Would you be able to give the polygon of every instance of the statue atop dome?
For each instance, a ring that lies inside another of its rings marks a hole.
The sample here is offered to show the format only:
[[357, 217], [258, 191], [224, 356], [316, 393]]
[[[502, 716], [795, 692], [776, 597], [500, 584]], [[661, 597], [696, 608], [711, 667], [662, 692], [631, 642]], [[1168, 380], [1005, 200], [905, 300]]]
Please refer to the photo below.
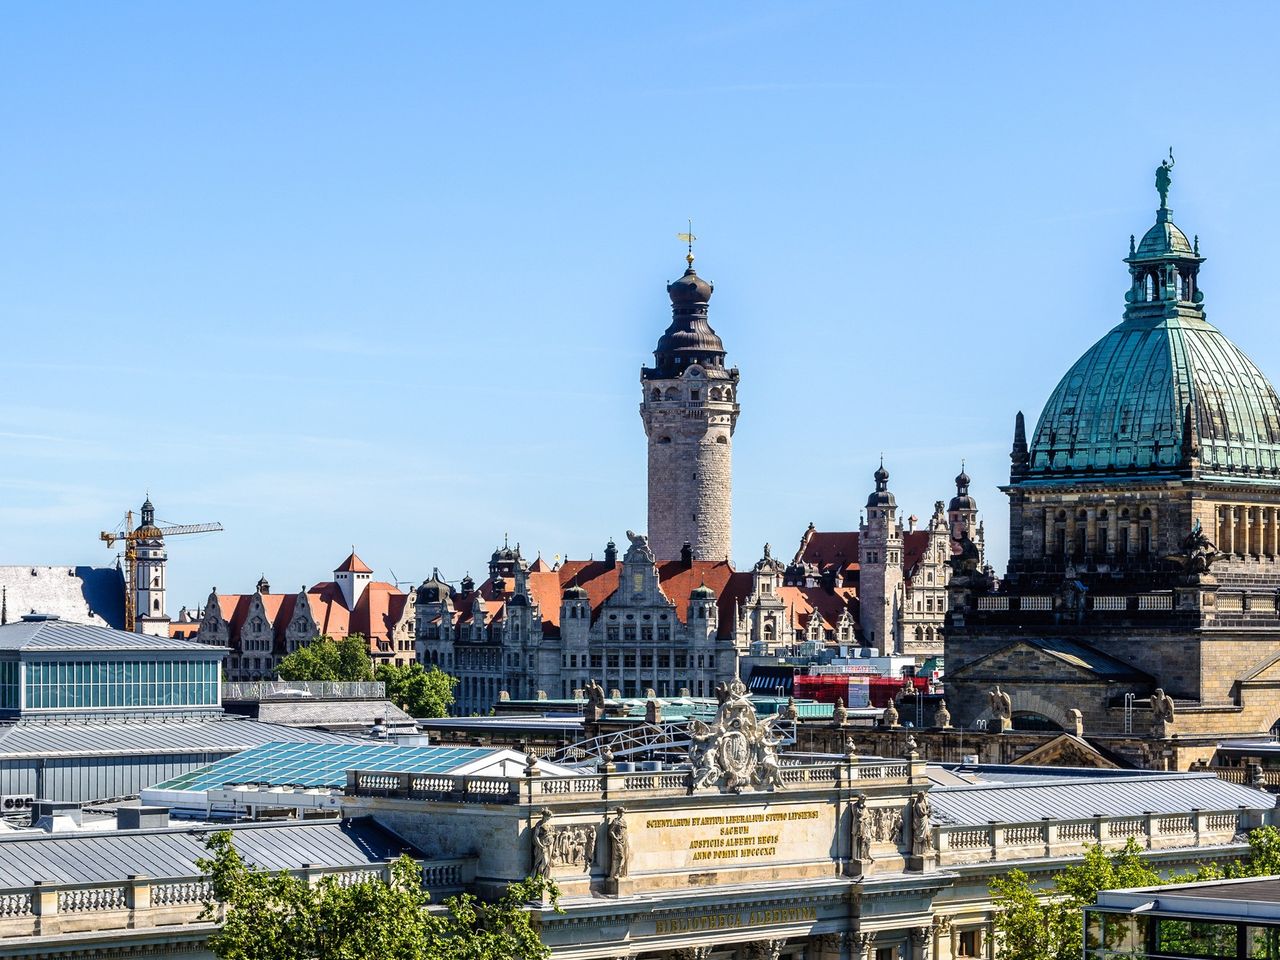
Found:
[[1160, 209], [1167, 209], [1167, 197], [1171, 183], [1171, 171], [1174, 165], [1174, 160], [1171, 146], [1168, 158], [1162, 161], [1156, 171], [1156, 187], [1160, 195]]

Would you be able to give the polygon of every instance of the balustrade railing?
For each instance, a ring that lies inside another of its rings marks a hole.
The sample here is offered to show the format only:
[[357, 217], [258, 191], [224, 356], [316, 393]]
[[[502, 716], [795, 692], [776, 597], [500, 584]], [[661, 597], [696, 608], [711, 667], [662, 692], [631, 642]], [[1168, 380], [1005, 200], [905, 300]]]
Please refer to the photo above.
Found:
[[[621, 771], [570, 776], [483, 777], [471, 776], [430, 775], [358, 770], [349, 771], [346, 794], [356, 796], [407, 799], [434, 799], [464, 802], [513, 803], [558, 797], [667, 793], [687, 791], [689, 784], [689, 771], [686, 767], [656, 771]], [[842, 781], [906, 782], [911, 776], [911, 765], [904, 761], [887, 762], [800, 764], [779, 766], [778, 773], [784, 785], [812, 784], [829, 785]]]
[[1020, 823], [994, 823], [986, 827], [968, 825], [934, 826], [935, 843], [940, 865], [1025, 858], [1029, 848], [1043, 848], [1046, 855], [1078, 851], [1081, 845], [1099, 843], [1111, 849], [1121, 846], [1131, 838], [1150, 849], [1209, 842], [1216, 843], [1230, 842], [1241, 827], [1240, 811], [1199, 812], [1189, 814], [1147, 814], [1140, 817], [1092, 818], [1064, 821], [1044, 821]]

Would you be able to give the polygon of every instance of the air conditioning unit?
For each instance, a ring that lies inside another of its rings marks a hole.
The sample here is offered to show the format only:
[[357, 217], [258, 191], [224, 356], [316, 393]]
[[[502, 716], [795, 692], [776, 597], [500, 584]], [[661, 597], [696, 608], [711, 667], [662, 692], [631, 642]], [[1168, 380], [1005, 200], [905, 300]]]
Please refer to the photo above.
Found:
[[17, 813], [29, 813], [35, 801], [34, 795], [30, 794], [6, 795], [0, 798], [0, 815], [5, 815]]

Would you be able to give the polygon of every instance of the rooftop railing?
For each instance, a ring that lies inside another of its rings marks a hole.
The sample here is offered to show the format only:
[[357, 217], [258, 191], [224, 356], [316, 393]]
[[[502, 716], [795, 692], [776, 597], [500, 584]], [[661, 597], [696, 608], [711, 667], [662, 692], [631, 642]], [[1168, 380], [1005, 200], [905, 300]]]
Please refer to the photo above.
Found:
[[[570, 776], [528, 776], [521, 778], [441, 775], [363, 770], [348, 770], [346, 792], [347, 796], [481, 803], [531, 803], [558, 797], [613, 797], [631, 795], [683, 795], [689, 792], [691, 777], [687, 767], [654, 771], [617, 771]], [[870, 784], [909, 783], [912, 777], [912, 764], [907, 761], [854, 762], [780, 766], [779, 774], [785, 787], [803, 786], [830, 787], [842, 783], [864, 782]]]
[[[138, 875], [116, 882], [53, 884], [39, 881], [26, 888], [0, 888], [0, 938], [193, 924], [212, 898], [212, 883], [203, 876], [156, 878]], [[470, 859], [433, 860], [423, 863], [423, 884], [437, 903], [445, 895], [463, 890], [475, 877], [475, 861]], [[338, 867], [309, 867], [289, 872], [315, 885], [330, 876], [342, 887], [373, 879], [391, 880], [391, 863], [373, 865]]]
[[1043, 820], [1023, 822], [994, 822], [984, 826], [964, 825], [934, 826], [934, 847], [939, 866], [1078, 854], [1083, 846], [1099, 844], [1108, 849], [1123, 847], [1131, 837], [1146, 849], [1229, 844], [1246, 826], [1246, 815], [1239, 810], [1223, 811], [1194, 810], [1188, 813], [1158, 814], [1149, 812], [1136, 816], [1105, 817], [1101, 816], [1064, 820]]

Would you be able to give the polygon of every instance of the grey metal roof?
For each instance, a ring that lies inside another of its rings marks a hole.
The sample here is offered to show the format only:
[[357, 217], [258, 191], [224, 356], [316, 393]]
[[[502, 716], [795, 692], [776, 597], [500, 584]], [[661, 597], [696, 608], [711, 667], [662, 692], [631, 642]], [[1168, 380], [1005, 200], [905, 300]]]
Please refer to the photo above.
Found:
[[1040, 783], [994, 783], [933, 788], [929, 794], [934, 824], [986, 826], [990, 822], [1022, 823], [1048, 819], [1078, 819], [1101, 815], [1109, 817], [1139, 816], [1148, 812], [1158, 814], [1187, 813], [1196, 808], [1207, 810], [1272, 809], [1276, 799], [1266, 792], [1225, 782], [1208, 773], [1153, 774], [1148, 776], [1113, 776], [1103, 773], [1092, 779], [1056, 780]]
[[1149, 675], [1138, 669], [1085, 644], [1059, 637], [1025, 637], [1025, 641], [1060, 660], [1088, 671], [1102, 677], [1112, 679], [1132, 679], [1149, 678]]
[[31, 611], [54, 614], [71, 621], [118, 628], [124, 625], [124, 579], [120, 570], [113, 567], [9, 565], [0, 567], [0, 587], [2, 587], [9, 620], [14, 621]]
[[326, 743], [348, 744], [356, 741], [345, 735], [296, 728], [231, 717], [210, 719], [151, 719], [135, 722], [70, 721], [63, 723], [21, 721], [0, 729], [0, 761], [27, 759], [33, 757], [76, 757], [122, 755], [174, 754], [193, 752], [232, 753], [271, 742]]
[[10, 623], [0, 627], [0, 650], [19, 651], [26, 653], [71, 652], [111, 653], [116, 652], [185, 652], [195, 655], [223, 654], [226, 648], [166, 637], [145, 635], [59, 619], [44, 619]]
[[[206, 855], [205, 840], [212, 831], [207, 827], [184, 827], [102, 832], [78, 831], [0, 836], [0, 887], [29, 887], [36, 879], [55, 884], [122, 881], [132, 874], [143, 874], [153, 878], [183, 878], [201, 875], [195, 860]], [[296, 869], [307, 863], [319, 866], [351, 866], [382, 863], [404, 852], [420, 858], [422, 854], [368, 818], [344, 821], [294, 822], [268, 825], [256, 824], [216, 828], [233, 830], [236, 848], [245, 859], [266, 870]]]

